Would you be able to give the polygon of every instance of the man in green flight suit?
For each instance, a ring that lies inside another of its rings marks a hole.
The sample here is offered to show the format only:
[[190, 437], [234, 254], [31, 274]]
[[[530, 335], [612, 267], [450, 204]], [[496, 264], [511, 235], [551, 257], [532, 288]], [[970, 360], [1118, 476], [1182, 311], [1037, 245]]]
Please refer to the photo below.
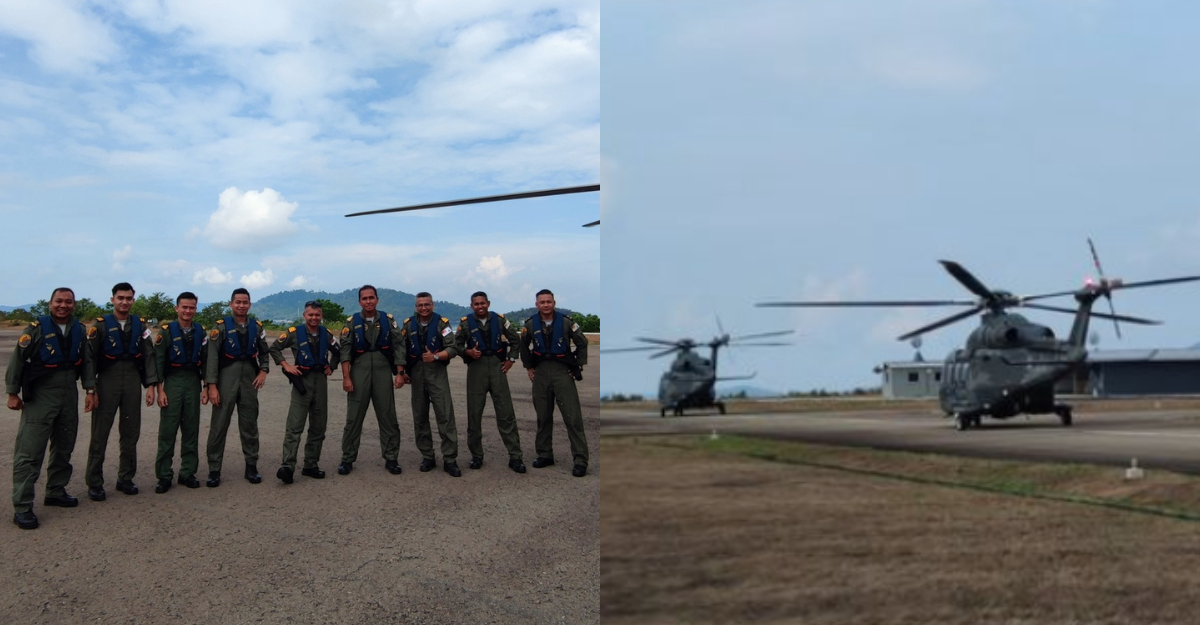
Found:
[[[293, 382], [283, 445], [282, 465], [277, 472], [277, 478], [288, 484], [292, 483], [300, 438], [307, 418], [309, 424], [302, 475], [322, 480], [326, 473], [319, 468], [319, 459], [326, 430], [328, 409], [327, 378], [338, 364], [340, 350], [338, 340], [322, 325], [323, 311], [320, 302], [310, 301], [305, 304], [303, 328], [291, 327], [272, 344], [269, 355]], [[291, 348], [294, 364], [288, 363], [284, 358], [283, 349]]]
[[155, 488], [156, 493], [166, 493], [172, 485], [172, 466], [176, 435], [180, 437], [180, 469], [178, 483], [193, 489], [201, 485], [195, 474], [198, 469], [198, 440], [201, 405], [208, 404], [208, 394], [203, 391], [204, 366], [207, 359], [207, 336], [202, 325], [194, 322], [198, 304], [197, 296], [190, 292], [183, 292], [177, 297], [175, 309], [178, 320], [162, 324], [155, 342], [157, 370], [159, 382], [158, 404], [161, 409], [155, 470], [158, 481]]
[[246, 466], [244, 477], [252, 484], [261, 483], [261, 477], [256, 466], [259, 452], [258, 427], [258, 390], [262, 388], [269, 370], [269, 355], [262, 324], [248, 314], [251, 307], [250, 295], [245, 288], [233, 290], [230, 303], [231, 316], [219, 320], [209, 336], [205, 378], [209, 402], [213, 405], [207, 448], [209, 475], [205, 485], [209, 487], [219, 487], [226, 437], [234, 408], [237, 407], [239, 431]]
[[491, 393], [499, 433], [509, 455], [509, 468], [518, 473], [526, 473], [509, 387], [506, 375], [518, 357], [519, 334], [503, 316], [489, 311], [490, 303], [485, 292], [477, 291], [471, 297], [472, 315], [462, 317], [455, 338], [455, 347], [467, 365], [468, 446], [472, 456], [469, 467], [476, 470], [482, 467], [484, 455], [482, 441], [482, 416], [488, 393]]
[[378, 298], [376, 287], [365, 285], [359, 289], [360, 313], [356, 313], [347, 319], [340, 338], [343, 389], [347, 394], [347, 418], [342, 441], [342, 458], [337, 470], [340, 475], [349, 475], [356, 461], [366, 412], [369, 405], [373, 405], [378, 424], [381, 450], [386, 470], [393, 474], [402, 473], [398, 460], [400, 434], [395, 407], [395, 391], [404, 385], [404, 369], [397, 362], [397, 351], [401, 349], [400, 334], [392, 315], [377, 310]]
[[[573, 475], [580, 478], [587, 474], [588, 450], [576, 381], [582, 377], [582, 368], [586, 363], [587, 338], [579, 331], [579, 326], [555, 309], [554, 295], [549, 289], [543, 289], [536, 294], [537, 314], [526, 320], [521, 331], [521, 358], [532, 384], [533, 402], [537, 418], [537, 431], [535, 442], [537, 457], [532, 464], [536, 469], [554, 464], [552, 443], [553, 413], [556, 402], [560, 409], [567, 432], [574, 460]], [[570, 350], [569, 343], [575, 343], [574, 353]]]
[[87, 347], [91, 352], [97, 369], [96, 394], [98, 403], [92, 418], [90, 443], [85, 475], [89, 498], [93, 501], [105, 501], [103, 467], [109, 435], [119, 409], [119, 459], [116, 489], [128, 495], [135, 495], [140, 491], [133, 481], [137, 466], [136, 449], [140, 435], [142, 387], [146, 386], [145, 403], [151, 407], [156, 399], [158, 376], [154, 350], [145, 320], [129, 313], [136, 298], [134, 288], [126, 281], [113, 286], [111, 301], [113, 312], [98, 318], [87, 333]]
[[75, 297], [72, 289], [61, 287], [53, 290], [49, 305], [49, 314], [31, 323], [21, 335], [10, 359], [6, 373], [7, 406], [10, 410], [21, 411], [13, 458], [12, 498], [14, 507], [14, 523], [22, 529], [36, 529], [40, 523], [33, 511], [34, 489], [49, 444], [50, 458], [47, 467], [46, 495], [43, 502], [47, 506], [73, 507], [78, 505], [78, 499], [66, 493], [65, 486], [69, 483], [72, 472], [70, 457], [75, 445], [78, 423], [78, 393], [77, 380], [81, 380], [86, 392], [85, 411], [92, 411], [96, 406], [94, 364], [84, 344], [84, 328], [74, 317]]
[[428, 472], [436, 466], [429, 415], [429, 405], [433, 405], [440, 437], [444, 471], [454, 477], [461, 477], [461, 472], [457, 465], [457, 432], [446, 366], [458, 352], [454, 345], [453, 331], [447, 318], [435, 315], [432, 297], [429, 292], [419, 292], [415, 301], [416, 316], [405, 319], [400, 328], [406, 356], [406, 382], [412, 382], [412, 406], [415, 442], [423, 458], [419, 471]]

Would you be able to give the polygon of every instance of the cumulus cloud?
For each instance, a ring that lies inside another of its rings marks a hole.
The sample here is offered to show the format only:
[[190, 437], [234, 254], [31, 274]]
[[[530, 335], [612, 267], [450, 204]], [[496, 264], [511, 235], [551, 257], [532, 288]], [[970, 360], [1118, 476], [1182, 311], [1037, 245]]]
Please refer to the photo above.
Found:
[[247, 275], [240, 276], [240, 282], [246, 289], [259, 289], [268, 286], [274, 282], [274, 277], [273, 270], [268, 269], [265, 271], [255, 271]]
[[132, 250], [131, 245], [126, 244], [122, 249], [115, 250], [112, 255], [113, 260], [112, 271], [123, 271], [125, 268], [125, 264], [132, 256]]
[[277, 247], [298, 230], [298, 225], [290, 220], [299, 204], [286, 201], [278, 192], [270, 188], [259, 191], [252, 190], [243, 192], [236, 187], [229, 187], [220, 194], [217, 209], [211, 216], [203, 234], [211, 244], [222, 249], [237, 250], [253, 249], [260, 250], [269, 247]]
[[302, 275], [298, 275], [289, 282], [287, 286], [293, 289], [301, 289], [305, 287], [308, 283], [309, 279]]
[[210, 285], [218, 285], [231, 283], [234, 280], [232, 274], [227, 272], [223, 273], [216, 267], [209, 267], [196, 271], [192, 280], [192, 284], [197, 285], [205, 284]]

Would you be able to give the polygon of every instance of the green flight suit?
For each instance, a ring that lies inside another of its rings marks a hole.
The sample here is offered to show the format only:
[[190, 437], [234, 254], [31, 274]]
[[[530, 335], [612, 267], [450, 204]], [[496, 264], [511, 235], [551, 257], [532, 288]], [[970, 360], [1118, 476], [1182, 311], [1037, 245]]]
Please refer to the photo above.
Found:
[[[139, 336], [132, 335], [132, 315], [128, 318], [124, 330], [117, 324], [109, 331], [104, 318], [115, 315], [110, 314], [95, 320], [87, 335], [87, 345], [97, 369], [96, 394], [99, 402], [92, 414], [91, 435], [85, 474], [85, 484], [90, 488], [104, 486], [103, 467], [110, 432], [119, 409], [119, 460], [117, 478], [119, 482], [131, 482], [136, 472], [137, 464], [137, 448], [141, 427], [141, 409], [144, 399], [143, 388], [159, 383], [154, 348], [144, 319], [138, 317], [143, 331]], [[135, 342], [138, 353], [137, 360], [126, 356], [119, 359], [105, 355], [106, 345], [113, 345], [121, 351], [131, 341]]]
[[[576, 381], [565, 364], [557, 361], [552, 357], [539, 358], [531, 352], [534, 317], [525, 320], [520, 337], [522, 362], [525, 368], [535, 368], [535, 376], [532, 382], [533, 403], [537, 417], [536, 451], [538, 458], [553, 459], [552, 435], [554, 406], [558, 406], [567, 432], [575, 464], [586, 467], [588, 463], [588, 449]], [[575, 345], [574, 353], [577, 364], [583, 367], [587, 359], [587, 339], [574, 322], [567, 318], [564, 330], [564, 339]], [[552, 332], [551, 324], [543, 324], [545, 344], [550, 345]]]
[[[328, 345], [325, 362], [307, 369], [301, 369], [305, 391], [302, 395], [294, 385], [290, 385], [290, 404], [286, 422], [281, 466], [295, 470], [299, 442], [307, 420], [309, 427], [305, 446], [304, 469], [317, 468], [327, 428], [328, 400], [326, 365], [331, 369], [338, 365], [340, 350], [337, 335], [327, 332]], [[319, 340], [319, 334], [309, 334], [307, 325], [299, 328], [291, 327], [273, 342], [269, 354], [278, 366], [284, 363], [283, 349], [291, 348], [293, 365], [299, 362], [299, 352], [302, 345], [311, 345], [313, 357], [317, 357], [316, 345]]]
[[[81, 364], [79, 368], [67, 365], [46, 372], [29, 384], [28, 394], [23, 393], [21, 377], [27, 367], [38, 367], [43, 331], [38, 322], [33, 322], [23, 331], [9, 361], [5, 378], [7, 394], [20, 395], [24, 403], [16, 436], [13, 457], [12, 499], [15, 513], [32, 511], [35, 493], [34, 486], [39, 476], [49, 442], [49, 460], [47, 470], [46, 497], [63, 496], [72, 474], [70, 458], [75, 445], [78, 426], [78, 379], [86, 390], [95, 386], [94, 364], [85, 344], [80, 346]], [[68, 324], [66, 335], [60, 337], [63, 350], [68, 349], [72, 324]], [[80, 325], [75, 331], [85, 332]]]
[[[453, 331], [447, 318], [438, 316], [436, 312], [431, 315], [430, 323], [441, 339], [441, 350], [448, 352], [445, 359], [425, 364], [419, 356], [414, 360], [410, 355], [405, 366], [412, 385], [411, 396], [415, 442], [424, 459], [435, 460], [431, 428], [429, 420], [429, 405], [433, 405], [440, 438], [440, 447], [444, 463], [456, 464], [457, 450], [457, 437], [456, 424], [447, 370], [448, 364], [458, 353], [454, 345]], [[409, 349], [409, 323], [411, 318], [407, 318], [401, 326], [400, 331], [405, 350]], [[420, 346], [419, 351], [423, 353], [426, 345], [426, 326], [418, 330], [417, 342]]]
[[[210, 473], [221, 471], [226, 438], [234, 408], [237, 407], [239, 432], [246, 465], [257, 465], [259, 451], [257, 390], [252, 384], [260, 371], [269, 372], [269, 354], [262, 323], [249, 316], [247, 326], [227, 329], [224, 318], [209, 333], [207, 361], [205, 365], [205, 380], [208, 385], [216, 384], [222, 405], [212, 407], [210, 430], [207, 442], [207, 461]], [[254, 355], [245, 359], [234, 359], [226, 356], [225, 342], [228, 332], [236, 332], [238, 340]]]
[[[386, 460], [398, 460], [400, 433], [396, 411], [393, 367], [387, 355], [379, 351], [365, 350], [360, 353], [355, 349], [353, 319], [352, 315], [347, 320], [340, 337], [341, 362], [349, 362], [349, 373], [354, 390], [347, 394], [347, 418], [342, 441], [342, 462], [356, 462], [366, 413], [369, 406], [373, 406], [378, 424], [382, 457]], [[380, 319], [386, 319], [391, 326], [390, 335], [391, 352], [400, 364], [402, 345], [399, 331], [392, 315], [377, 310], [373, 319], [369, 323], [364, 319], [363, 328], [364, 336], [368, 344], [374, 346], [381, 331]]]
[[[205, 329], [194, 321], [189, 332], [181, 330], [179, 339], [173, 341], [170, 330], [171, 325], [178, 326], [179, 322], [175, 321], [161, 326], [155, 341], [156, 359], [158, 378], [162, 385], [160, 392], [166, 395], [168, 406], [160, 409], [160, 417], [155, 472], [157, 478], [171, 480], [173, 476], [172, 467], [177, 433], [180, 440], [180, 478], [195, 476], [198, 469], [198, 442], [203, 384], [203, 373], [208, 351]], [[195, 341], [200, 341], [199, 364], [173, 363], [171, 353], [177, 350], [184, 360], [190, 359]]]
[[519, 336], [513, 325], [497, 313], [496, 318], [501, 324], [501, 340], [507, 345], [506, 354], [499, 356], [484, 353], [479, 359], [470, 359], [465, 353], [468, 348], [477, 348], [485, 352], [488, 345], [486, 334], [481, 345], [479, 334], [490, 332], [490, 320], [481, 321], [474, 336], [470, 329], [468, 317], [462, 317], [455, 338], [455, 348], [467, 363], [468, 448], [473, 457], [482, 459], [484, 455], [482, 440], [482, 417], [488, 393], [491, 393], [498, 431], [511, 460], [522, 460], [523, 456], [507, 376], [501, 369], [505, 360], [514, 361], [518, 358]]

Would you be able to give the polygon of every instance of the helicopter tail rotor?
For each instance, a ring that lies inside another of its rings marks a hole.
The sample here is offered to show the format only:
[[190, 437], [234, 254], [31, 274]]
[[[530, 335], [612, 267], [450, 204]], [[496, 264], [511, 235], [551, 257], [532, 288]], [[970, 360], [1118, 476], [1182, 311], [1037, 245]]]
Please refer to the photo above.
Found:
[[[1118, 339], [1122, 338], [1121, 332], [1111, 295], [1111, 289], [1109, 288], [1109, 282], [1105, 275], [1093, 241], [1090, 237], [1087, 239], [1095, 268], [1100, 278], [1101, 286], [1104, 290], [1104, 296], [1107, 301], [1111, 314], [1115, 332]], [[1115, 284], [1120, 285], [1119, 279]]]

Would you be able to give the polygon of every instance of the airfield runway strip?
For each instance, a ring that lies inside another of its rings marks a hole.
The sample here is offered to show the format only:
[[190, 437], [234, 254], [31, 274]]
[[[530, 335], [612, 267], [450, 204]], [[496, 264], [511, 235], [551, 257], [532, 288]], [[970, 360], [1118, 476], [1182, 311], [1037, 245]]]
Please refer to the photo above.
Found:
[[711, 434], [736, 435], [880, 449], [948, 454], [984, 458], [1034, 461], [1073, 462], [1128, 466], [1134, 457], [1142, 468], [1200, 474], [1200, 410], [1089, 413], [1076, 411], [1073, 427], [1062, 427], [1054, 415], [1022, 416], [1003, 421], [985, 418], [983, 427], [962, 432], [955, 431], [950, 420], [930, 411], [815, 412], [811, 413], [747, 413], [723, 416], [660, 417], [657, 412], [639, 412], [607, 408], [601, 411], [601, 435]]

